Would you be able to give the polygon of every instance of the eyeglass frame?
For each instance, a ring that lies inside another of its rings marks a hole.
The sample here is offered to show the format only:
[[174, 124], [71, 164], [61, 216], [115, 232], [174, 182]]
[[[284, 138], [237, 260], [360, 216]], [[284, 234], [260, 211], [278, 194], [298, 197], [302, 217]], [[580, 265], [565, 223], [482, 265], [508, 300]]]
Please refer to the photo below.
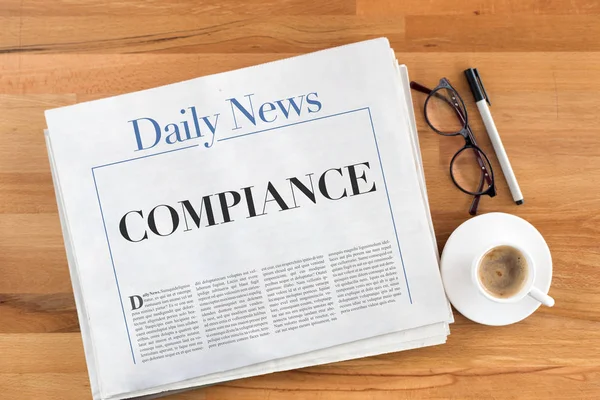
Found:
[[[441, 78], [438, 85], [434, 89], [430, 89], [414, 81], [410, 81], [410, 87], [415, 90], [428, 95], [424, 105], [424, 113], [425, 119], [430, 128], [439, 135], [446, 136], [456, 136], [461, 135], [465, 141], [465, 145], [455, 153], [450, 163], [449, 172], [454, 185], [461, 191], [474, 197], [474, 198], [468, 213], [475, 216], [481, 196], [486, 195], [493, 197], [496, 195], [495, 183], [492, 164], [483, 150], [477, 145], [473, 134], [468, 122], [468, 113], [466, 107], [462, 98], [450, 83], [447, 78]], [[427, 106], [429, 101], [440, 89], [449, 89], [456, 97], [452, 99], [455, 103], [449, 102], [443, 95], [438, 97], [447, 102], [454, 110], [462, 125], [462, 127], [459, 131], [451, 133], [442, 132], [434, 127], [427, 114]], [[461, 187], [456, 180], [452, 172], [455, 160], [459, 154], [468, 149], [472, 148], [474, 151], [475, 158], [482, 171], [479, 187], [482, 189], [486, 181], [489, 187], [485, 190], [480, 190], [476, 192], [470, 192]], [[489, 172], [486, 166], [486, 162], [489, 167]], [[460, 105], [456, 101], [460, 101]], [[483, 155], [484, 159], [479, 155]]]

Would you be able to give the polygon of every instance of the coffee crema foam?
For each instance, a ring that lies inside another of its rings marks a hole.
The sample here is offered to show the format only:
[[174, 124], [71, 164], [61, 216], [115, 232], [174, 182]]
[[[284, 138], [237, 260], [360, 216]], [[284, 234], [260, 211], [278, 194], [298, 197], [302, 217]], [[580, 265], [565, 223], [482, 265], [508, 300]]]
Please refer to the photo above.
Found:
[[503, 245], [494, 248], [488, 251], [482, 258], [478, 267], [478, 277], [481, 283], [488, 293], [497, 298], [509, 298], [515, 295], [523, 288], [528, 276], [528, 267], [526, 258], [519, 250], [510, 246]]

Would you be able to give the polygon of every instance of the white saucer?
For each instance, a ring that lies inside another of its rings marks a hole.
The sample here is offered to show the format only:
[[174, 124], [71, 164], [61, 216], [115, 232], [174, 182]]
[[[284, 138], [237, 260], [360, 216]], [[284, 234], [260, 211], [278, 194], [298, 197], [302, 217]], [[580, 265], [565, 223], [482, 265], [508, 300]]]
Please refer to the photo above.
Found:
[[460, 225], [450, 236], [445, 246], [441, 259], [441, 273], [446, 293], [453, 306], [462, 314], [471, 320], [482, 324], [496, 326], [512, 324], [529, 317], [541, 304], [529, 296], [516, 303], [508, 304], [502, 304], [491, 301], [480, 293], [472, 282], [470, 270], [474, 257], [480, 252], [504, 239], [517, 243], [530, 253], [536, 265], [536, 275], [535, 286], [545, 293], [550, 289], [552, 275], [552, 261], [550, 251], [543, 237], [535, 227], [525, 220], [510, 214], [500, 213], [488, 213], [473, 218]]

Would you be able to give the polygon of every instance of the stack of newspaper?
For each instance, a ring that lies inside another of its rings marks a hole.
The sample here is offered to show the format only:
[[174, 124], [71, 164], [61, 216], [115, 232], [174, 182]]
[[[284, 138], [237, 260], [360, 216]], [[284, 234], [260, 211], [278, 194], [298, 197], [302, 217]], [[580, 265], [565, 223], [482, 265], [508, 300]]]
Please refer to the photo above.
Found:
[[398, 63], [387, 39], [381, 38], [161, 87], [47, 111], [46, 138], [94, 399], [119, 399], [155, 395], [256, 375], [445, 343], [452, 317], [438, 271], [438, 253], [428, 204], [406, 68]]

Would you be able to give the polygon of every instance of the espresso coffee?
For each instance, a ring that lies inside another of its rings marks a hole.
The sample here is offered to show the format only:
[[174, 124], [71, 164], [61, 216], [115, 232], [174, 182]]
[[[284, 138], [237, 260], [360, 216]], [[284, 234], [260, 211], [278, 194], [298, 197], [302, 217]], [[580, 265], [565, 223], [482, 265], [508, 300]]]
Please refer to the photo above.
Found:
[[482, 258], [478, 267], [478, 277], [482, 285], [488, 293], [497, 298], [509, 298], [515, 295], [522, 289], [528, 278], [528, 267], [526, 257], [517, 249], [513, 247], [504, 245], [496, 247], [488, 251]]

